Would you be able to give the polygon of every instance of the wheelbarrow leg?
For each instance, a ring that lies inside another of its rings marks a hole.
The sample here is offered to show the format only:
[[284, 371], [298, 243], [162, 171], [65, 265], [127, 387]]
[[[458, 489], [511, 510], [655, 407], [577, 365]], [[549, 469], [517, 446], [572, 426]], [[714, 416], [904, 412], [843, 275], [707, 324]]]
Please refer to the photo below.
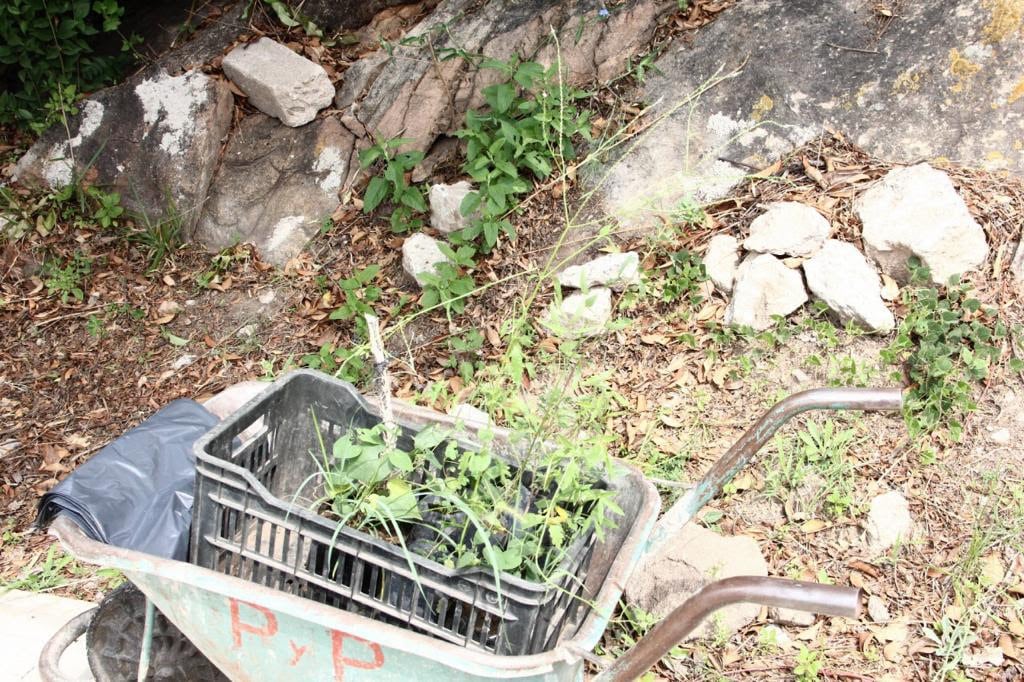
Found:
[[145, 615], [138, 672], [137, 677], [137, 682], [145, 682], [151, 662], [155, 613], [155, 604], [146, 596], [145, 603]]
[[772, 607], [793, 609], [836, 616], [857, 617], [860, 605], [860, 589], [854, 588], [768, 577], [738, 576], [710, 583], [674, 610], [660, 622], [631, 649], [594, 678], [591, 682], [624, 682], [638, 678], [712, 613], [724, 607], [738, 603], [752, 603]]

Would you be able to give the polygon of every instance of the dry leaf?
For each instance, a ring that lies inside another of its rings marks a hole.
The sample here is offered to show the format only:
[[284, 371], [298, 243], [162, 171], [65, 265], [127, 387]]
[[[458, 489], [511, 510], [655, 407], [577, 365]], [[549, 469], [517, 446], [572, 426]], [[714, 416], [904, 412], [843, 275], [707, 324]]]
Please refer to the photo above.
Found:
[[870, 628], [876, 638], [881, 641], [902, 643], [906, 640], [909, 634], [909, 626], [904, 622], [894, 622], [882, 627], [874, 627]]
[[811, 519], [804, 522], [800, 527], [801, 531], [806, 534], [812, 534], [830, 527], [831, 525], [820, 519]]
[[641, 335], [640, 339], [642, 343], [649, 345], [658, 345], [667, 346], [671, 341], [670, 337], [660, 334], [651, 334], [647, 335]]
[[903, 646], [902, 642], [893, 641], [884, 646], [882, 652], [886, 660], [895, 663], [899, 662], [902, 658], [901, 650]]
[[1005, 569], [1001, 557], [996, 553], [992, 553], [982, 559], [981, 576], [982, 584], [986, 586], [996, 585], [1004, 579], [1005, 575]]

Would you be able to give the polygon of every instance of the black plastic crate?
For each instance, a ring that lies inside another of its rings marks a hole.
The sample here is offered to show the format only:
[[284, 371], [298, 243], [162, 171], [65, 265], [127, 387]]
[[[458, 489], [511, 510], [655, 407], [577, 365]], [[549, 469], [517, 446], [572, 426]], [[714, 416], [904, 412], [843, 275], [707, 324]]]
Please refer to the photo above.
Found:
[[[456, 644], [502, 655], [525, 655], [551, 650], [568, 627], [577, 625], [588, 611], [587, 577], [596, 543], [593, 532], [571, 545], [551, 584], [532, 582], [501, 573], [500, 598], [490, 568], [450, 569], [434, 561], [413, 554], [415, 577], [401, 548], [315, 514], [292, 498], [302, 485], [313, 498], [318, 469], [310, 453], [320, 452], [311, 415], [315, 415], [328, 452], [336, 439], [351, 428], [371, 427], [381, 420], [351, 385], [315, 371], [292, 371], [196, 443], [197, 473], [190, 555], [191, 563], [399, 626], [410, 628]], [[399, 447], [410, 449], [416, 426], [400, 421]], [[458, 441], [461, 447], [472, 448], [472, 443]]]

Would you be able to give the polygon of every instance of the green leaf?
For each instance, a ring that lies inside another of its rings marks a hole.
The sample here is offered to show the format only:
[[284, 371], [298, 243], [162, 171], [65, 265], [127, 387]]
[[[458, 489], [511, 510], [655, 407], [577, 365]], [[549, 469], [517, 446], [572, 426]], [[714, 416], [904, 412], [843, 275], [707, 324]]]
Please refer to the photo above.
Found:
[[417, 187], [410, 187], [403, 192], [401, 200], [403, 204], [416, 211], [425, 212], [427, 209], [422, 193]]
[[413, 463], [408, 452], [396, 448], [391, 450], [388, 454], [388, 461], [396, 468], [405, 472], [409, 472], [413, 470]]
[[365, 192], [363, 202], [364, 200], [363, 213], [370, 213], [377, 208], [387, 195], [388, 189], [388, 183], [382, 178], [376, 175], [370, 181]]
[[503, 114], [508, 111], [515, 97], [515, 88], [509, 83], [500, 83], [484, 88], [483, 93], [486, 101], [493, 111]]
[[172, 333], [168, 331], [164, 331], [164, 335], [167, 340], [171, 345], [176, 347], [180, 347], [184, 346], [188, 344], [188, 340]]

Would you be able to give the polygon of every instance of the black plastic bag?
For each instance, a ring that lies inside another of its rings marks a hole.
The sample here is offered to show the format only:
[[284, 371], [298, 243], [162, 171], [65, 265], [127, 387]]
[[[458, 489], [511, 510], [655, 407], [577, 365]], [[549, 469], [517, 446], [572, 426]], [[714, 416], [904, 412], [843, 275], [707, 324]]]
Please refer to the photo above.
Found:
[[195, 401], [180, 398], [174, 401], [105, 447], [42, 497], [39, 506], [36, 525], [43, 528], [58, 514], [68, 514], [92, 539], [108, 544], [177, 560], [187, 560], [195, 475], [194, 442], [220, 420]]

